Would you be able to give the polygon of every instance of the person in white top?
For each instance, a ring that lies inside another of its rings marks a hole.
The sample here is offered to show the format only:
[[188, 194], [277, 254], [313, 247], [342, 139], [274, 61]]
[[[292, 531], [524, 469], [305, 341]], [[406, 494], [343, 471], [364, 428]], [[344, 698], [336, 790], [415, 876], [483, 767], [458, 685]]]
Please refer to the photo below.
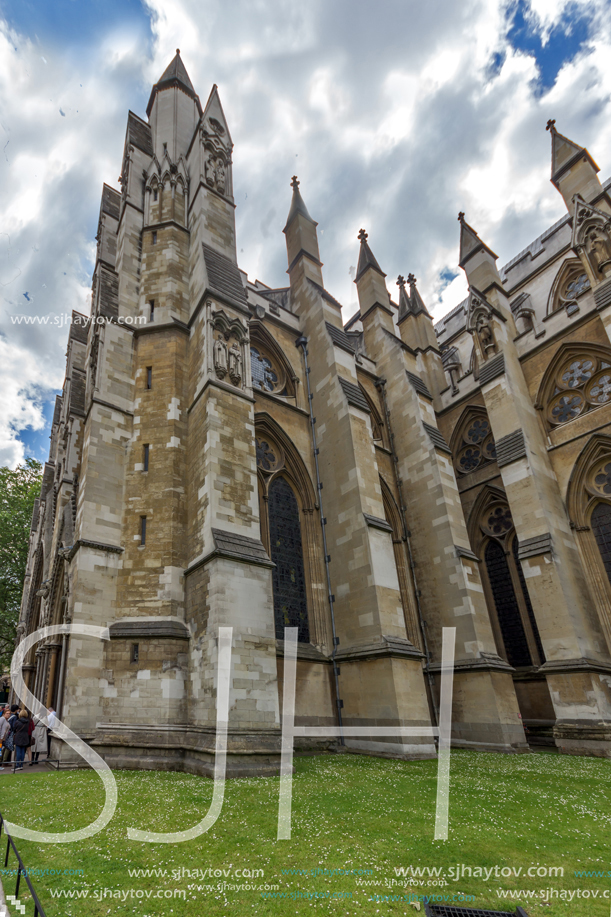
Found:
[[[8, 721], [10, 717], [10, 708], [6, 707], [0, 718], [0, 744], [2, 744], [2, 751], [0, 751], [0, 757], [3, 762], [5, 759], [5, 753], [4, 745], [5, 739], [11, 730]], [[1, 766], [0, 767], [0, 771], [5, 769]], [[7, 748], [5, 752], [8, 752]]]
[[47, 718], [48, 729], [47, 732], [47, 757], [50, 758], [50, 750], [51, 734], [54, 727], [57, 719], [57, 715], [53, 707], [51, 706], [48, 708], [49, 712]]

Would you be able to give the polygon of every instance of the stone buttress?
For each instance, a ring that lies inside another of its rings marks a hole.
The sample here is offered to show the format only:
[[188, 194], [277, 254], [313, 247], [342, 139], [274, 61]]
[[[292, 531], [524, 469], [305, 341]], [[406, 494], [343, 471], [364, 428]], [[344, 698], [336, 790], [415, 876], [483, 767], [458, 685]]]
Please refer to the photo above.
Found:
[[[512, 752], [527, 749], [511, 675], [512, 669], [497, 654], [478, 569], [478, 560], [471, 551], [449, 449], [437, 426], [430, 387], [443, 376], [432, 323], [410, 275], [411, 295], [408, 299], [402, 279], [397, 329], [383, 274], [368, 245], [366, 232], [360, 231], [361, 245], [356, 280], [366, 350], [385, 382], [384, 388], [415, 561], [421, 598], [425, 613], [431, 672], [440, 672], [442, 627], [456, 627], [456, 652], [452, 736], [454, 745]], [[438, 673], [434, 692], [438, 697]]]
[[586, 751], [607, 756], [611, 751], [611, 691], [608, 684], [609, 665], [606, 642], [588, 588], [575, 540], [548, 455], [545, 436], [527, 387], [514, 341], [517, 329], [496, 265], [496, 257], [461, 216], [460, 266], [465, 270], [470, 288], [467, 324], [473, 335], [480, 386], [496, 444], [497, 459], [519, 541], [519, 558], [530, 595], [546, 661], [538, 670], [546, 676], [557, 719], [553, 736], [561, 752]]
[[[366, 400], [358, 385], [354, 355], [336, 342], [343, 333], [340, 309], [324, 290], [315, 224], [308, 213], [294, 177], [292, 203], [285, 229], [288, 255], [291, 299], [306, 338], [324, 499], [327, 540], [334, 594], [336, 632], [339, 640], [336, 657], [340, 667], [339, 684], [343, 723], [347, 726], [390, 725], [430, 725], [430, 716], [422, 671], [422, 654], [407, 638], [390, 530], [385, 520], [379, 476]], [[405, 757], [427, 757], [436, 754], [430, 737], [402, 739], [346, 739], [347, 747], [363, 751]]]

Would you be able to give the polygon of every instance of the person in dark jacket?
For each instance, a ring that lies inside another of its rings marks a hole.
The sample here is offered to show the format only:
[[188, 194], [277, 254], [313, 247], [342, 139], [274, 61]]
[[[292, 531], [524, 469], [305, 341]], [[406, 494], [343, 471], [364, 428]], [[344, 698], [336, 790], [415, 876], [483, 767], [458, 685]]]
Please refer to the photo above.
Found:
[[22, 709], [14, 729], [14, 740], [16, 756], [15, 761], [15, 770], [22, 770], [26, 750], [30, 745], [30, 725], [31, 721], [27, 710]]

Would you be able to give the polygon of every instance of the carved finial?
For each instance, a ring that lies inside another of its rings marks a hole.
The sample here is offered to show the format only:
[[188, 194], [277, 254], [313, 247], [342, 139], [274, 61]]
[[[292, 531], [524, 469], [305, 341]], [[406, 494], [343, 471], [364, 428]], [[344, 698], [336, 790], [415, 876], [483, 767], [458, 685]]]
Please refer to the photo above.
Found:
[[546, 130], [549, 131], [555, 132], [555, 123], [556, 123], [555, 119], [549, 119], [546, 126]]
[[176, 50], [176, 54], [180, 54], [180, 50], [178, 47]]
[[358, 235], [358, 239], [362, 242], [366, 241], [368, 237], [368, 235], [366, 231], [362, 228], [359, 231]]
[[465, 216], [465, 212], [460, 211], [458, 215], [458, 221], [462, 222], [463, 221]]
[[294, 190], [298, 188], [300, 183], [296, 175], [293, 175], [291, 181], [291, 186]]
[[415, 285], [416, 283], [416, 278], [413, 273], [409, 273], [407, 278], [410, 285]]
[[400, 274], [397, 279], [396, 283], [400, 288], [404, 287], [406, 282], [404, 277]]

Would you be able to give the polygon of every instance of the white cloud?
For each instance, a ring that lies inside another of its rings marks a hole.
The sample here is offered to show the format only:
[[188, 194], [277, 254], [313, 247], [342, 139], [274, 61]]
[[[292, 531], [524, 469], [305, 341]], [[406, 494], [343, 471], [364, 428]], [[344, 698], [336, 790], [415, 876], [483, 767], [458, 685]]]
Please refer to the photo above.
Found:
[[[350, 271], [358, 256], [357, 230], [363, 225], [394, 295], [396, 274], [416, 273], [424, 299], [439, 317], [465, 295], [462, 275], [444, 286], [456, 269], [458, 241], [457, 211], [462, 210], [504, 263], [562, 214], [564, 205], [549, 181], [549, 137], [543, 127], [554, 116], [561, 131], [589, 148], [607, 178], [611, 173], [611, 13], [605, 0], [580, 1], [578, 5], [595, 23], [588, 47], [564, 66], [548, 94], [535, 93], [536, 61], [507, 45], [506, 0], [441, 0], [434, 4], [387, 0], [374, 8], [363, 0], [315, 0], [299, 5], [290, 0], [147, 0], [153, 37], [150, 48], [128, 30], [101, 33], [97, 47], [68, 52], [0, 27], [0, 226], [0, 342], [14, 358], [3, 367], [0, 432], [8, 443], [11, 462], [22, 457], [14, 432], [25, 423], [41, 423], [37, 399], [61, 383], [66, 340], [65, 329], [13, 326], [9, 315], [87, 310], [101, 182], [117, 185], [128, 107], [143, 115], [148, 93], [179, 47], [195, 88], [205, 102], [212, 83], [217, 82], [234, 141], [234, 180], [240, 266], [272, 286], [287, 283], [283, 228], [290, 201], [289, 177], [296, 172], [309, 210], [318, 223], [326, 286], [346, 305], [346, 318], [357, 306]], [[532, 0], [532, 22], [546, 39], [571, 6], [563, 0]], [[491, 66], [495, 54], [504, 63], [496, 73]]]

